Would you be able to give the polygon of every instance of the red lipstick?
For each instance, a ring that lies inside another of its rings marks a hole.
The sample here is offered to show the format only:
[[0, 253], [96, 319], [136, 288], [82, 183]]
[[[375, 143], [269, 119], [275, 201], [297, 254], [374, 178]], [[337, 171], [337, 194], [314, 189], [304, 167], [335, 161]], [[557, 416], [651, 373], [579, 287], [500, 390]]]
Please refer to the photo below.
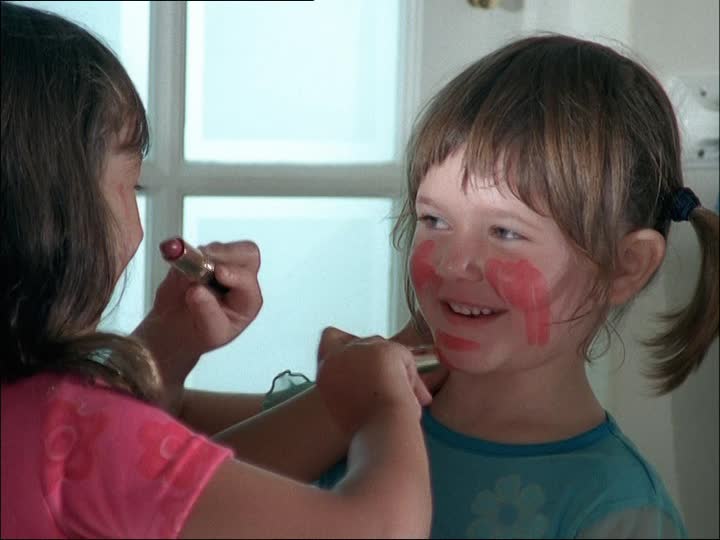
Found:
[[196, 248], [187, 243], [180, 237], [174, 237], [162, 242], [159, 246], [163, 258], [175, 268], [192, 281], [201, 283], [221, 294], [227, 293], [229, 289], [217, 281], [215, 275], [215, 265], [206, 255]]

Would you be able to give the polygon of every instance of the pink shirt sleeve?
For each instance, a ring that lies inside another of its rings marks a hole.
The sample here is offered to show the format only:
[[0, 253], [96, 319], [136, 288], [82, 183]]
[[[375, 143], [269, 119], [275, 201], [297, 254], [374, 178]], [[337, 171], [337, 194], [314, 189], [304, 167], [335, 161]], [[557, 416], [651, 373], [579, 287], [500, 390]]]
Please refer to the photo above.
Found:
[[90, 387], [74, 382], [56, 386], [48, 402], [48, 412], [41, 430], [44, 450], [41, 459], [41, 487], [49, 511], [59, 529], [69, 537], [173, 538], [177, 537], [193, 505], [221, 462], [232, 456], [232, 452], [195, 433], [161, 410], [110, 389]]

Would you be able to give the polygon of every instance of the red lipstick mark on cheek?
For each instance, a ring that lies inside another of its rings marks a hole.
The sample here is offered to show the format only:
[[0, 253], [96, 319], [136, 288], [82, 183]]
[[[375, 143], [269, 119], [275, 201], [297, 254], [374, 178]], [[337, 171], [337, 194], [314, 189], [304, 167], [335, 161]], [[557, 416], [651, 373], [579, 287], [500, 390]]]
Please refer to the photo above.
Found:
[[449, 350], [462, 351], [470, 351], [475, 350], [481, 347], [480, 343], [447, 334], [441, 331], [438, 331], [435, 336], [436, 344]]
[[490, 284], [500, 296], [513, 306], [523, 311], [524, 315], [528, 345], [544, 345], [548, 342], [550, 318], [548, 289], [546, 281], [541, 272], [525, 259], [516, 262], [491, 259], [486, 262], [485, 274]]
[[435, 245], [434, 241], [430, 240], [426, 240], [418, 245], [414, 251], [410, 259], [410, 272], [413, 285], [417, 292], [429, 285], [438, 284], [439, 278], [432, 264], [431, 259]]

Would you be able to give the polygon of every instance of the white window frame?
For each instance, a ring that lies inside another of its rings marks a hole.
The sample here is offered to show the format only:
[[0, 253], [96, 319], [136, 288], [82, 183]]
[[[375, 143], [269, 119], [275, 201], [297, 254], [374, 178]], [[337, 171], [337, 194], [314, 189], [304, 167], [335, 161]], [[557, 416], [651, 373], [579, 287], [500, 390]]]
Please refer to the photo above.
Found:
[[[394, 212], [398, 211], [404, 179], [403, 154], [414, 116], [419, 108], [419, 100], [422, 17], [422, 3], [415, 0], [400, 0], [400, 23], [398, 72], [396, 149], [394, 158], [390, 163], [325, 165], [231, 164], [187, 162], [183, 160], [185, 91], [186, 1], [151, 2], [150, 27], [148, 109], [151, 132], [151, 151], [143, 167], [141, 182], [144, 187], [148, 207], [145, 239], [148, 250], [145, 272], [145, 313], [151, 308], [156, 289], [167, 273], [168, 266], [157, 254], [156, 246], [167, 237], [181, 234], [183, 229], [183, 198], [192, 195], [239, 196], [287, 196], [390, 197], [394, 199]], [[407, 321], [408, 313], [405, 304], [403, 282], [405, 274], [400, 254], [395, 253], [391, 262], [391, 309], [389, 327], [394, 331]]]

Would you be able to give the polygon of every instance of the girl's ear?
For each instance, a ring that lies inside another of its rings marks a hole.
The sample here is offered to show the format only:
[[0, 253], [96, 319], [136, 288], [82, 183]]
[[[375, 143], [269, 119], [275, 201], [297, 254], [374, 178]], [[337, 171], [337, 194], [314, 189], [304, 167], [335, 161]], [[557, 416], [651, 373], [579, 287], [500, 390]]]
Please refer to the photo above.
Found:
[[621, 241], [617, 255], [617, 268], [611, 285], [609, 300], [611, 305], [621, 305], [625, 303], [642, 290], [658, 268], [664, 259], [666, 244], [665, 238], [658, 232], [652, 229], [642, 229], [628, 233]]

